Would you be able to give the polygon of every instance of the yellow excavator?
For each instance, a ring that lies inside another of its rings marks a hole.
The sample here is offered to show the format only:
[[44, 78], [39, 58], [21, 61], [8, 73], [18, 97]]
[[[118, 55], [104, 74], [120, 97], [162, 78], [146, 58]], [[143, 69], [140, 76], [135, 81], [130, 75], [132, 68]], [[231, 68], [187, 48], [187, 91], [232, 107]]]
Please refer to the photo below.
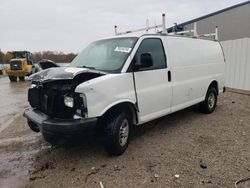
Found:
[[8, 75], [11, 82], [16, 81], [18, 77], [20, 81], [24, 81], [25, 80], [25, 76], [28, 76], [35, 72], [35, 67], [33, 63], [33, 60], [32, 55], [30, 52], [26, 51], [12, 51], [14, 52], [9, 52], [12, 56], [12, 57], [8, 64], [9, 64], [9, 66], [5, 68], [5, 71], [7, 75]]

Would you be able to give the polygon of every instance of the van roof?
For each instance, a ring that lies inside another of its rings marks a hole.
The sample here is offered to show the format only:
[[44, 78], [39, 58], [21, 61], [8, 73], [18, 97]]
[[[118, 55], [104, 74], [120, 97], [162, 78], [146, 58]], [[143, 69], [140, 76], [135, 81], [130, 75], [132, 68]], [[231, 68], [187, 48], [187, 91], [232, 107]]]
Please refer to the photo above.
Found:
[[160, 36], [173, 37], [188, 38], [197, 39], [206, 40], [213, 41], [217, 42], [217, 41], [207, 37], [197, 37], [199, 38], [195, 37], [186, 35], [181, 35], [175, 34], [177, 35], [171, 35], [159, 33], [147, 34], [141, 34], [129, 33], [129, 34], [113, 36], [107, 37], [100, 39], [101, 40], [116, 38], [123, 38], [132, 37], [139, 38], [145, 36]]

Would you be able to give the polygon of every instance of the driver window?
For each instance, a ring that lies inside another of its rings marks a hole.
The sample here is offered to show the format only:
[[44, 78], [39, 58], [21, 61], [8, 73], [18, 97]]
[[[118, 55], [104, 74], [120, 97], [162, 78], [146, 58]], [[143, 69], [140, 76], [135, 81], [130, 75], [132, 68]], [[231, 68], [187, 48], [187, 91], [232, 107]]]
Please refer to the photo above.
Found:
[[142, 53], [150, 53], [152, 57], [153, 62], [153, 66], [152, 67], [144, 68], [139, 69], [139, 71], [149, 70], [166, 68], [166, 59], [165, 54], [161, 40], [162, 39], [154, 38], [150, 38], [148, 39], [144, 39], [141, 43], [136, 53], [135, 58], [135, 63], [140, 63], [141, 59], [140, 58]]

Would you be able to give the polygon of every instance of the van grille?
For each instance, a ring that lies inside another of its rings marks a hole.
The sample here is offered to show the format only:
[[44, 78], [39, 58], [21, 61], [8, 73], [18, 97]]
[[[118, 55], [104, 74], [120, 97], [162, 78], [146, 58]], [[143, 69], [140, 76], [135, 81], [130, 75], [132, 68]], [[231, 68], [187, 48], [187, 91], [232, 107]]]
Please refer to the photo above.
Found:
[[22, 70], [22, 62], [20, 61], [12, 61], [11, 60], [10, 65], [11, 70]]
[[31, 106], [50, 116], [51, 117], [56, 117], [64, 119], [71, 118], [72, 118], [74, 113], [73, 114], [74, 109], [66, 107], [64, 104], [64, 95], [70, 92], [71, 90], [71, 84], [61, 84], [63, 85], [56, 83], [53, 84], [51, 83], [49, 84], [32, 88], [29, 89], [28, 94], [28, 99]]

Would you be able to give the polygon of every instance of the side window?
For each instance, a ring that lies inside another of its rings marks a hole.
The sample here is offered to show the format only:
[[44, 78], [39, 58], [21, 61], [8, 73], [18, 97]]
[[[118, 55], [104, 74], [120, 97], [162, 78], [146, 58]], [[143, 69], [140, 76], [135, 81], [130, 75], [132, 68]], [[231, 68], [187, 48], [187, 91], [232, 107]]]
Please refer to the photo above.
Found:
[[141, 54], [146, 53], [150, 53], [152, 57], [153, 61], [153, 66], [151, 67], [146, 68], [142, 68], [138, 71], [146, 70], [159, 69], [166, 68], [166, 59], [165, 54], [161, 40], [162, 39], [154, 38], [150, 38], [148, 39], [144, 39], [141, 43], [136, 53], [135, 58], [135, 63], [140, 63], [141, 61]]

